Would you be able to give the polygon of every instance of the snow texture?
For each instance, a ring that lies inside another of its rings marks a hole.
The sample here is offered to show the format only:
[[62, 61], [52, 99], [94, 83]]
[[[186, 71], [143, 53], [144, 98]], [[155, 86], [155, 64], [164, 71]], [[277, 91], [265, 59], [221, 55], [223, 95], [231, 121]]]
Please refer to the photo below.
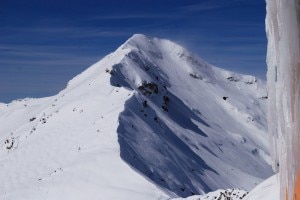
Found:
[[272, 144], [273, 167], [275, 171], [280, 171], [281, 195], [281, 200], [286, 199], [286, 194], [290, 200], [294, 200], [294, 190], [297, 179], [299, 175], [300, 164], [299, 155], [300, 139], [299, 135], [300, 129], [300, 101], [300, 43], [299, 39], [300, 33], [300, 12], [299, 10], [300, 0], [267, 0], [267, 10], [266, 25], [268, 40], [268, 52], [267, 56], [268, 70], [267, 78], [268, 78], [269, 114], [268, 120], [269, 124], [270, 139]]
[[17, 100], [7, 104], [0, 104], [0, 199], [6, 200], [39, 199], [73, 199], [168, 199], [174, 197], [186, 197], [191, 195], [202, 194], [219, 189], [234, 188], [249, 190], [273, 174], [266, 131], [266, 103], [268, 98], [266, 91], [265, 82], [252, 76], [242, 75], [220, 69], [209, 64], [171, 41], [147, 37], [137, 33], [115, 51], [71, 80], [66, 88], [55, 96], [39, 99], [28, 99]]

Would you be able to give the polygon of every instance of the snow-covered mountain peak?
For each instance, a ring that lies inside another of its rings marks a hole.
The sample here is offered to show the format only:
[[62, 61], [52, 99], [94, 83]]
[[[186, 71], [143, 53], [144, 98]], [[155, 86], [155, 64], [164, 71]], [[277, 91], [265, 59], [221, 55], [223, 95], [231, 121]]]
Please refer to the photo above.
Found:
[[[263, 88], [265, 84], [263, 81], [259, 80], [255, 77], [247, 75], [242, 75], [215, 67], [209, 64], [199, 57], [185, 49], [185, 48], [169, 40], [150, 37], [142, 34], [135, 34], [130, 38], [114, 52], [104, 58], [74, 79], [93, 79], [93, 77], [107, 69], [112, 72], [115, 70], [120, 70], [119, 67], [124, 65], [128, 65], [128, 70], [133, 70], [128, 75], [131, 80], [134, 84], [136, 88], [141, 85], [143, 81], [153, 81], [153, 79], [163, 78], [167, 85], [174, 80], [175, 82], [184, 81], [187, 77], [187, 75], [195, 78], [204, 80], [207, 82], [223, 82], [226, 84], [228, 80], [237, 84], [247, 84], [255, 86], [258, 88]], [[108, 62], [105, 69], [103, 69], [103, 62]], [[68, 85], [72, 85], [73, 79]], [[149, 77], [150, 73], [153, 75]], [[156, 72], [152, 73], [151, 70]]]
[[[243, 75], [228, 71], [211, 65], [206, 62], [201, 58], [185, 49], [185, 48], [169, 40], [150, 37], [142, 34], [135, 34], [122, 45], [116, 52], [123, 52], [131, 58], [136, 60], [140, 59], [148, 61], [153, 64], [157, 64], [155, 65], [166, 74], [171, 73], [167, 71], [173, 70], [177, 71], [179, 76], [181, 75], [188, 74], [197, 78], [201, 78], [211, 82], [222, 81], [228, 81], [238, 82], [255, 85], [258, 81], [256, 77], [248, 75]], [[164, 65], [159, 64], [165, 62], [169, 62], [171, 61], [174, 63], [170, 63], [167, 68], [163, 68]], [[259, 80], [259, 82], [263, 82], [262, 85], [266, 84], [263, 81]], [[181, 62], [181, 65], [176, 65]]]
[[[114, 52], [108, 55], [71, 80], [66, 88], [55, 96], [41, 99], [28, 99], [16, 102], [0, 107], [0, 142], [2, 146], [0, 153], [0, 178], [4, 184], [0, 185], [5, 199], [19, 199], [21, 195], [29, 196], [33, 199], [56, 199], [63, 191], [67, 191], [66, 199], [78, 199], [88, 193], [85, 199], [92, 199], [105, 194], [103, 199], [120, 199], [129, 194], [131, 199], [164, 199], [168, 196], [187, 196], [195, 194], [201, 194], [218, 189], [237, 188], [248, 190], [272, 174], [269, 164], [269, 157], [265, 117], [267, 96], [264, 82], [251, 76], [242, 75], [220, 69], [209, 64], [194, 55], [179, 45], [168, 40], [148, 37], [137, 33]], [[83, 193], [76, 191], [80, 185], [87, 185]], [[24, 184], [29, 186], [26, 190], [22, 189]], [[23, 166], [24, 170], [19, 170], [19, 166]]]
[[160, 47], [162, 47], [168, 44], [169, 46], [173, 46], [177, 44], [165, 39], [161, 39], [144, 35], [142, 34], [135, 34], [127, 40], [122, 46], [121, 44], [121, 48], [129, 48], [133, 50], [148, 52], [152, 51], [157, 52], [161, 51], [160, 50]]
[[164, 59], [163, 55], [187, 59], [191, 59], [189, 60], [192, 61], [201, 63], [205, 63], [205, 61], [204, 61], [195, 55], [191, 53], [183, 47], [174, 42], [171, 41], [167, 39], [163, 39], [152, 37], [147, 36], [142, 34], [135, 34], [125, 42], [120, 48], [124, 49], [127, 48], [140, 53], [146, 56], [147, 55], [152, 58], [155, 59]]

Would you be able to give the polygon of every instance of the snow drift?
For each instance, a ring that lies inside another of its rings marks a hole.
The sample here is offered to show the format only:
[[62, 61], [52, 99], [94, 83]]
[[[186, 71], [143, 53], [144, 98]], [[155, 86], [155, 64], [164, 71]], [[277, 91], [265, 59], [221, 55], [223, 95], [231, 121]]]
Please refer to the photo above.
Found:
[[178, 45], [168, 40], [147, 37], [137, 33], [115, 51], [70, 81], [65, 89], [55, 96], [39, 99], [26, 99], [14, 101], [9, 104], [0, 104], [0, 140], [2, 147], [0, 151], [0, 197], [5, 200], [12, 199], [165, 199], [178, 196], [186, 197], [195, 194], [202, 194], [222, 188], [237, 188], [249, 190], [262, 181], [273, 174], [270, 163], [266, 130], [266, 93], [265, 82], [251, 76], [242, 75], [220, 69], [207, 63]]

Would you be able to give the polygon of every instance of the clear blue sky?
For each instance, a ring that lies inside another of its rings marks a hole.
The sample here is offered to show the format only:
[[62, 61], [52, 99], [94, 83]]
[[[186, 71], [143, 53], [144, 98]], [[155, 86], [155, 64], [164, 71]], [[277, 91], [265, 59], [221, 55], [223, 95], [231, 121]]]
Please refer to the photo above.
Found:
[[55, 94], [64, 88], [70, 79], [104, 56], [113, 51], [125, 41], [134, 33], [141, 33], [156, 37], [168, 38], [184, 46], [210, 63], [223, 68], [242, 73], [255, 75], [265, 80], [266, 68], [265, 58], [266, 52], [266, 40], [264, 24], [265, 12], [265, 0], [259, 0], [112, 0], [47, 0], [43, 1], [37, 0], [0, 0], [0, 102], [8, 102], [17, 98], [50, 96]]

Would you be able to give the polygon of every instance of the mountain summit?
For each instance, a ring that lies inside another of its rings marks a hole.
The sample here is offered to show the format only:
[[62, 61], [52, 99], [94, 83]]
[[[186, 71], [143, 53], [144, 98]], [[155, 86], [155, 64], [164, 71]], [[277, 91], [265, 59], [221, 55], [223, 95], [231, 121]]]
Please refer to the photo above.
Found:
[[150, 199], [165, 199], [178, 196], [186, 197], [195, 194], [203, 194], [217, 189], [236, 188], [250, 190], [257, 184], [273, 174], [270, 163], [266, 130], [266, 93], [265, 82], [252, 76], [237, 74], [212, 66], [180, 46], [168, 40], [148, 37], [140, 34], [135, 34], [116, 50], [71, 80], [66, 88], [55, 96], [39, 99], [26, 99], [13, 101], [9, 104], [0, 104], [0, 142], [2, 146], [0, 153], [0, 199]]

